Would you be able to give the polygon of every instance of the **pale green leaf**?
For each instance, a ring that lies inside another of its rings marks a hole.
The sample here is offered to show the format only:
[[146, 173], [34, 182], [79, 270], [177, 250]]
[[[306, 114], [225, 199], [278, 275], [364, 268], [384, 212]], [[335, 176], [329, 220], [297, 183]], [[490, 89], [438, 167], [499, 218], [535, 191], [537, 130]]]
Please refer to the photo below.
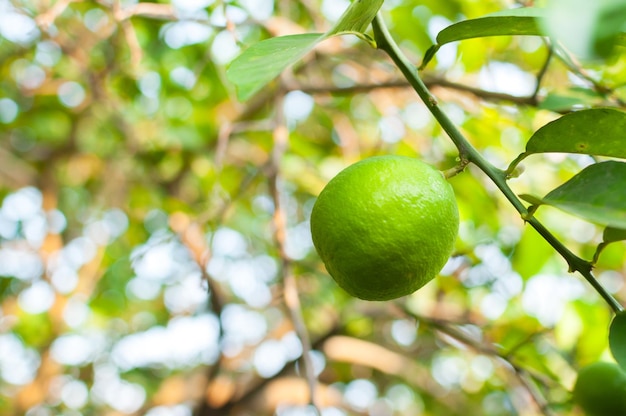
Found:
[[382, 5], [384, 0], [354, 0], [346, 10], [335, 25], [325, 34], [311, 33], [285, 36], [268, 39], [252, 45], [233, 61], [227, 71], [227, 77], [236, 87], [239, 100], [244, 101], [248, 99], [279, 75], [289, 66], [298, 61], [321, 41], [333, 36], [348, 34], [354, 34], [371, 43], [371, 39], [364, 34], [365, 31]]
[[243, 102], [248, 99], [279, 75], [285, 68], [301, 59], [307, 53], [325, 36], [318, 33], [306, 33], [272, 38], [262, 41], [251, 46], [232, 62], [227, 71], [227, 78], [236, 86], [238, 98]]
[[326, 33], [327, 37], [340, 34], [348, 33], [359, 34], [363, 34], [376, 15], [385, 0], [354, 0], [350, 5], [331, 30]]

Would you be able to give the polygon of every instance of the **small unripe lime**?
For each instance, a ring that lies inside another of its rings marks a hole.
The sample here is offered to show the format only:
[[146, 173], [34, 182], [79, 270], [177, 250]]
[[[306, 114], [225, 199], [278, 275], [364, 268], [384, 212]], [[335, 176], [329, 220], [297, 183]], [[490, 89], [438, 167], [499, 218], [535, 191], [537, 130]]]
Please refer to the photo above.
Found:
[[449, 258], [455, 243], [459, 225], [458, 209], [452, 188], [441, 172], [415, 158], [399, 156], [379, 156], [366, 159], [349, 166], [330, 181], [320, 194], [313, 208], [311, 218], [311, 229], [313, 242], [329, 273], [341, 287], [353, 296], [368, 300], [388, 300], [410, 294], [423, 286], [436, 276]]
[[619, 366], [613, 363], [605, 362], [596, 362], [581, 369], [578, 374], [573, 393], [574, 401], [580, 405], [588, 416], [609, 416], [626, 415], [626, 375]]

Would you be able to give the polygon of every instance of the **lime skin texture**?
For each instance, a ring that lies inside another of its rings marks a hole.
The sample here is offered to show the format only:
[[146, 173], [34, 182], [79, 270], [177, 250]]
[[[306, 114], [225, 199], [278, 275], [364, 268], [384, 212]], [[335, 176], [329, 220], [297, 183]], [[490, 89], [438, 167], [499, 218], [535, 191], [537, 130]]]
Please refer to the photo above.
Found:
[[364, 300], [383, 301], [397, 298], [413, 293], [430, 281], [438, 274], [447, 261], [454, 248], [459, 226], [459, 214], [454, 192], [442, 173], [431, 166], [415, 158], [388, 155], [368, 158], [349, 166], [332, 179], [321, 192], [314, 205], [311, 216], [311, 228], [313, 243], [328, 272], [340, 287], [353, 296]]
[[626, 415], [626, 373], [616, 364], [608, 362], [596, 362], [582, 368], [579, 372], [573, 391], [573, 395], [574, 401], [580, 405], [587, 416], [617, 416]]

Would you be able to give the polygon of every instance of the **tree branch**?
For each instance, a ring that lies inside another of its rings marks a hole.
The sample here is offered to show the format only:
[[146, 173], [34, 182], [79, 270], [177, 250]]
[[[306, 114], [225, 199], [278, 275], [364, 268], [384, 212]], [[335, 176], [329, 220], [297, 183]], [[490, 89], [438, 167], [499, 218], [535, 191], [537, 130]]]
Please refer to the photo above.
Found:
[[287, 219], [282, 204], [281, 192], [279, 188], [280, 174], [280, 162], [288, 146], [288, 130], [285, 122], [282, 108], [283, 96], [279, 95], [275, 101], [276, 115], [276, 125], [273, 132], [274, 146], [271, 157], [271, 168], [269, 178], [271, 193], [274, 204], [274, 235], [281, 257], [285, 304], [288, 309], [297, 334], [302, 344], [303, 351], [302, 358], [304, 366], [304, 372], [309, 386], [310, 404], [318, 411], [316, 405], [316, 393], [317, 379], [315, 374], [311, 357], [311, 344], [302, 314], [298, 291], [291, 260], [286, 252]]
[[[442, 77], [432, 75], [424, 77], [423, 81], [425, 86], [429, 88], [438, 87], [446, 88], [468, 93], [485, 100], [498, 102], [503, 101], [523, 105], [535, 106], [539, 104], [535, 96], [518, 96], [509, 94], [490, 91], [449, 81]], [[408, 88], [412, 85], [405, 79], [395, 79], [380, 83], [362, 83], [348, 87], [339, 87], [332, 85], [312, 85], [292, 83], [285, 85], [286, 91], [298, 90], [312, 94], [318, 94], [327, 93], [351, 95], [357, 93], [361, 93], [383, 88]]]
[[464, 136], [439, 106], [437, 100], [430, 92], [418, 74], [417, 69], [412, 65], [399, 48], [391, 36], [380, 14], [378, 14], [373, 22], [374, 33], [378, 48], [386, 52], [401, 71], [435, 118], [448, 135], [459, 151], [461, 161], [467, 161], [474, 164], [489, 177], [515, 209], [519, 212], [523, 220], [532, 226], [564, 259], [568, 264], [570, 272], [577, 271], [590, 283], [616, 313], [624, 309], [612, 296], [593, 276], [591, 272], [592, 264], [580, 258], [571, 251], [546, 228], [541, 222], [531, 215], [525, 206], [508, 185], [506, 172], [496, 168], [483, 157]]
[[511, 370], [519, 382], [529, 394], [542, 413], [547, 416], [552, 416], [554, 413], [550, 410], [548, 400], [539, 392], [534, 383], [530, 378], [540, 378], [545, 385], [546, 381], [545, 378], [531, 373], [511, 360], [510, 353], [500, 350], [496, 345], [490, 344], [486, 344], [473, 338], [456, 327], [456, 325], [446, 321], [416, 314], [405, 307], [401, 308], [405, 315], [417, 320], [482, 354], [493, 357], [502, 362]]

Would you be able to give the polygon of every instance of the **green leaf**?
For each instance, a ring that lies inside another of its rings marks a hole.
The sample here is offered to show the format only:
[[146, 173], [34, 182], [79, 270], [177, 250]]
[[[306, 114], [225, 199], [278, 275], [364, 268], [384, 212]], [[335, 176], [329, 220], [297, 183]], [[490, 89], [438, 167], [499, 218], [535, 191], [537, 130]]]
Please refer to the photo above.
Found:
[[354, 0], [337, 22], [329, 31], [323, 34], [317, 33], [311, 33], [285, 36], [268, 39], [252, 45], [233, 61], [227, 71], [227, 79], [236, 86], [238, 99], [244, 101], [251, 97], [284, 71], [287, 67], [298, 61], [321, 41], [333, 36], [348, 34], [354, 34], [371, 43], [374, 42], [364, 33], [385, 0]]
[[609, 346], [613, 356], [622, 369], [626, 370], [626, 312], [623, 311], [616, 314], [611, 323], [609, 330]]
[[531, 204], [535, 206], [541, 205], [546, 203], [539, 197], [538, 197], [531, 195], [525, 194], [521, 194], [520, 197]]
[[607, 245], [614, 242], [626, 240], [626, 229], [622, 229], [610, 227], [605, 227], [603, 234], [603, 241], [597, 247], [593, 257], [592, 263], [595, 264], [598, 260], [601, 253]]
[[538, 36], [542, 35], [538, 22], [538, 19], [543, 17], [543, 9], [531, 8], [519, 8], [515, 9], [505, 10], [490, 14], [479, 18], [462, 21], [451, 25], [439, 32], [436, 39], [436, 45], [433, 45], [425, 54], [421, 68], [425, 67], [434, 56], [440, 47], [451, 42], [474, 38], [497, 36], [528, 35]]
[[607, 108], [594, 108], [570, 113], [545, 125], [535, 132], [526, 145], [526, 154], [552, 152], [575, 153], [604, 156], [626, 158], [626, 137], [624, 133], [626, 129], [626, 113], [619, 110]]
[[319, 33], [308, 33], [271, 38], [252, 45], [233, 61], [227, 71], [227, 77], [237, 88], [237, 95], [240, 101], [247, 100], [275, 78], [286, 68], [299, 60], [315, 46], [318, 42], [322, 40], [324, 35]]
[[578, 105], [584, 104], [580, 98], [571, 96], [558, 94], [554, 93], [549, 93], [541, 102], [537, 108], [556, 112], [565, 111], [574, 107]]
[[606, 227], [603, 233], [603, 243], [610, 243], [619, 241], [626, 240], [626, 229], [622, 229], [610, 227]]
[[568, 181], [549, 193], [543, 199], [527, 195], [520, 195], [520, 197], [534, 205], [544, 204], [552, 206], [591, 222], [606, 226], [622, 229], [626, 229], [626, 163], [614, 161], [607, 161], [588, 166]]
[[598, 107], [598, 103], [602, 102], [604, 98], [603, 94], [597, 92], [591, 89], [577, 87], [573, 87], [564, 91], [549, 93], [539, 104], [538, 108], [556, 112], [569, 113], [575, 108], [581, 109], [583, 108]]
[[331, 30], [326, 33], [326, 37], [348, 33], [357, 34], [363, 34], [376, 15], [385, 0], [354, 0]]
[[538, 24], [537, 19], [543, 17], [543, 10], [535, 8], [519, 8], [517, 9], [505, 10], [474, 19], [462, 21], [447, 27], [438, 34], [436, 39], [439, 46], [443, 45], [447, 43], [473, 38], [496, 36], [529, 35], [539, 36], [542, 35]]

